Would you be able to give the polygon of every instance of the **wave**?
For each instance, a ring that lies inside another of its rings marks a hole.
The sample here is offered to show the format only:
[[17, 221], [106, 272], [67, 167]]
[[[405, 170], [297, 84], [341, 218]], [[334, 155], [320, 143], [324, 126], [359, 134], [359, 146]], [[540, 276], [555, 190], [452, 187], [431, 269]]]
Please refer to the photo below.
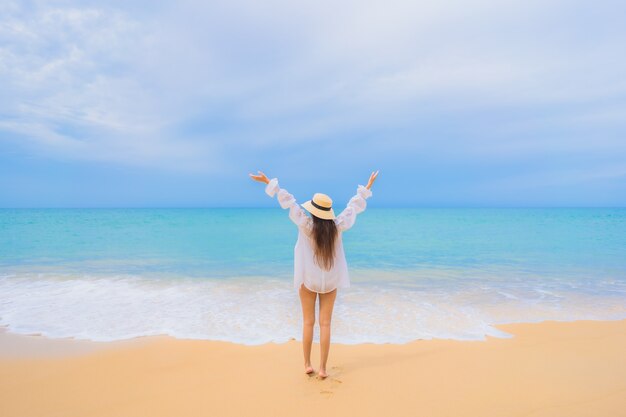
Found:
[[[30, 334], [35, 333], [54, 338], [68, 337], [98, 341], [110, 341], [150, 335], [169, 335], [177, 338], [217, 340], [252, 345], [271, 342], [280, 343], [292, 339], [301, 340], [301, 314], [298, 296], [289, 280], [258, 276], [222, 279], [179, 277], [154, 277], [138, 275], [102, 275], [50, 273], [0, 274], [0, 324], [17, 333]], [[360, 274], [351, 287], [338, 293], [333, 318], [333, 342], [349, 344], [364, 343], [404, 343], [420, 339], [485, 340], [486, 336], [505, 338], [510, 335], [493, 326], [502, 323], [590, 319], [609, 320], [626, 318], [625, 287], [622, 282], [607, 282], [604, 291], [598, 291], [597, 281], [593, 291], [582, 291], [579, 284], [566, 286], [528, 281], [453, 280], [403, 281], [400, 273], [393, 278], [382, 272], [368, 271], [376, 280], [368, 279], [368, 274]]]

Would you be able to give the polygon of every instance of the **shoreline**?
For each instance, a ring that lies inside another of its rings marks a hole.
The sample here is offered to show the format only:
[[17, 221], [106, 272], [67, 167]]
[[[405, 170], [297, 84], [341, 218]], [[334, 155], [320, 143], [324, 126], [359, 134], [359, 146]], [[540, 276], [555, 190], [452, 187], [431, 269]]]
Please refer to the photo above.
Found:
[[[15, 333], [41, 332], [50, 338], [77, 337], [81, 339], [100, 341], [122, 340], [143, 335], [167, 334], [180, 339], [222, 340], [249, 345], [257, 345], [269, 342], [285, 342], [301, 334], [301, 307], [291, 279], [250, 276], [234, 276], [228, 279], [194, 278], [190, 275], [155, 275], [148, 273], [117, 275], [112, 273], [94, 274], [19, 273], [0, 277], [0, 291], [9, 302], [0, 305], [1, 324], [8, 325]], [[609, 320], [626, 318], [626, 281], [606, 279], [600, 275], [584, 284], [564, 270], [563, 278], [500, 274], [501, 270], [489, 269], [481, 272], [468, 268], [464, 277], [460, 270], [447, 269], [437, 272], [430, 268], [418, 271], [401, 271], [355, 270], [353, 287], [338, 293], [335, 305], [333, 341], [347, 344], [374, 343], [402, 344], [418, 339], [484, 340], [485, 335], [508, 337], [491, 324], [504, 324], [548, 319], [570, 321], [580, 319]], [[271, 297], [271, 305], [264, 303]]]
[[[226, 340], [191, 338], [178, 337], [167, 334], [143, 335], [122, 339], [102, 341], [69, 337], [52, 337], [39, 333], [24, 333], [12, 332], [9, 325], [0, 325], [0, 360], [13, 357], [48, 356], [71, 356], [76, 353], [105, 350], [111, 347], [126, 346], [142, 343], [149, 343], [154, 340], [169, 340], [185, 342], [200, 342], [229, 344], [246, 347], [278, 346], [293, 343], [301, 343], [301, 340], [294, 338], [280, 342], [273, 341], [256, 344], [249, 344]], [[584, 319], [562, 320], [548, 319], [533, 321], [510, 322], [489, 325], [509, 336], [501, 337], [486, 334], [483, 340], [447, 338], [436, 337], [425, 339], [416, 339], [406, 342], [366, 342], [352, 343], [332, 342], [332, 346], [404, 346], [420, 342], [441, 341], [439, 342], [485, 343], [492, 339], [498, 340], [514, 339], [516, 334], [504, 328], [511, 326], [524, 326], [548, 323], [609, 322], [626, 322], [626, 317], [613, 319]], [[320, 342], [314, 340], [314, 345]]]
[[[85, 416], [201, 415], [240, 416], [266, 414], [280, 416], [328, 414], [370, 416], [414, 416], [419, 414], [431, 416], [584, 416], [589, 415], [626, 416], [626, 320], [545, 321], [496, 325], [498, 329], [514, 335], [510, 339], [486, 336], [486, 340], [464, 341], [445, 339], [418, 340], [404, 344], [332, 344], [328, 366], [330, 377], [323, 381], [303, 374], [300, 341], [251, 345], [214, 341], [178, 339], [167, 336], [148, 336], [113, 342], [98, 342], [19, 335], [0, 330], [0, 414], [14, 417], [44, 415]], [[318, 366], [319, 345], [314, 343], [312, 356], [314, 368]], [[14, 355], [9, 353], [9, 343], [14, 343]]]

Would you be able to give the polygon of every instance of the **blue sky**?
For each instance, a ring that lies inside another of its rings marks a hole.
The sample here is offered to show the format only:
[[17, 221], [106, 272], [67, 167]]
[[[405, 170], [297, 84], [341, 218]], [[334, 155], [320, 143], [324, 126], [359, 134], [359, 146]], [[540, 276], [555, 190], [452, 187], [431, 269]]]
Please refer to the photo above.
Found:
[[0, 5], [0, 207], [83, 207], [270, 206], [274, 204], [246, 174], [260, 168], [303, 201], [315, 192], [325, 192], [343, 205], [372, 170], [380, 170], [371, 206], [626, 206], [626, 4], [621, 1], [378, 1], [257, 2], [236, 0], [227, 2], [179, 1], [175, 2], [75, 1], [3, 1]]

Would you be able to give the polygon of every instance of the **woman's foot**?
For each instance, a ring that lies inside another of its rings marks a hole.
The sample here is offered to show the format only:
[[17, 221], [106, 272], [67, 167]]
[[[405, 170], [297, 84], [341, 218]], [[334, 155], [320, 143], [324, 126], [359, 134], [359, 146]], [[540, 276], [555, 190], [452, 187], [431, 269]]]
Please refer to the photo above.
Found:
[[321, 379], [324, 379], [328, 377], [328, 374], [327, 374], [325, 369], [320, 369], [318, 373], [318, 377]]
[[305, 365], [305, 373], [308, 375], [310, 375], [314, 373], [314, 370], [312, 366], [310, 365]]

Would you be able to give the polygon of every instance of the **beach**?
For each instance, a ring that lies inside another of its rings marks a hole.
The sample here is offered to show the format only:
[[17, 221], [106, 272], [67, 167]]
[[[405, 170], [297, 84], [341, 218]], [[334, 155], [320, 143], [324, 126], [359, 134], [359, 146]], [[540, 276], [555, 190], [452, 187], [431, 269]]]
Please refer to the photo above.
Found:
[[0, 335], [0, 417], [276, 417], [626, 417], [626, 60], [624, 53], [626, 2], [283, 2], [7, 1], [0, 3]]
[[[282, 210], [267, 209], [0, 209], [0, 392], [0, 417], [45, 416], [334, 416], [390, 416], [605, 417], [626, 416], [626, 216], [625, 209], [380, 209], [363, 212], [358, 226], [345, 235], [352, 287], [339, 291], [333, 312], [332, 341], [326, 381], [304, 375], [301, 341], [302, 317], [297, 291], [293, 287], [293, 248], [297, 231]], [[316, 326], [312, 358], [315, 369], [319, 364], [319, 330]]]
[[[271, 343], [254, 346], [202, 340], [182, 340], [164, 336], [143, 337], [117, 342], [92, 342], [19, 335], [3, 332], [0, 337], [0, 415], [5, 416], [201, 416], [208, 415], [231, 416], [263, 415], [282, 416], [304, 415], [409, 416], [612, 416], [626, 416], [626, 320], [604, 321], [583, 320], [570, 322], [551, 321], [497, 325], [499, 329], [514, 335], [511, 339], [487, 337], [485, 341], [419, 340], [405, 344], [332, 344], [328, 379], [321, 380], [303, 374], [300, 343], [294, 340], [279, 344]], [[317, 366], [318, 345], [314, 343], [313, 362]]]

